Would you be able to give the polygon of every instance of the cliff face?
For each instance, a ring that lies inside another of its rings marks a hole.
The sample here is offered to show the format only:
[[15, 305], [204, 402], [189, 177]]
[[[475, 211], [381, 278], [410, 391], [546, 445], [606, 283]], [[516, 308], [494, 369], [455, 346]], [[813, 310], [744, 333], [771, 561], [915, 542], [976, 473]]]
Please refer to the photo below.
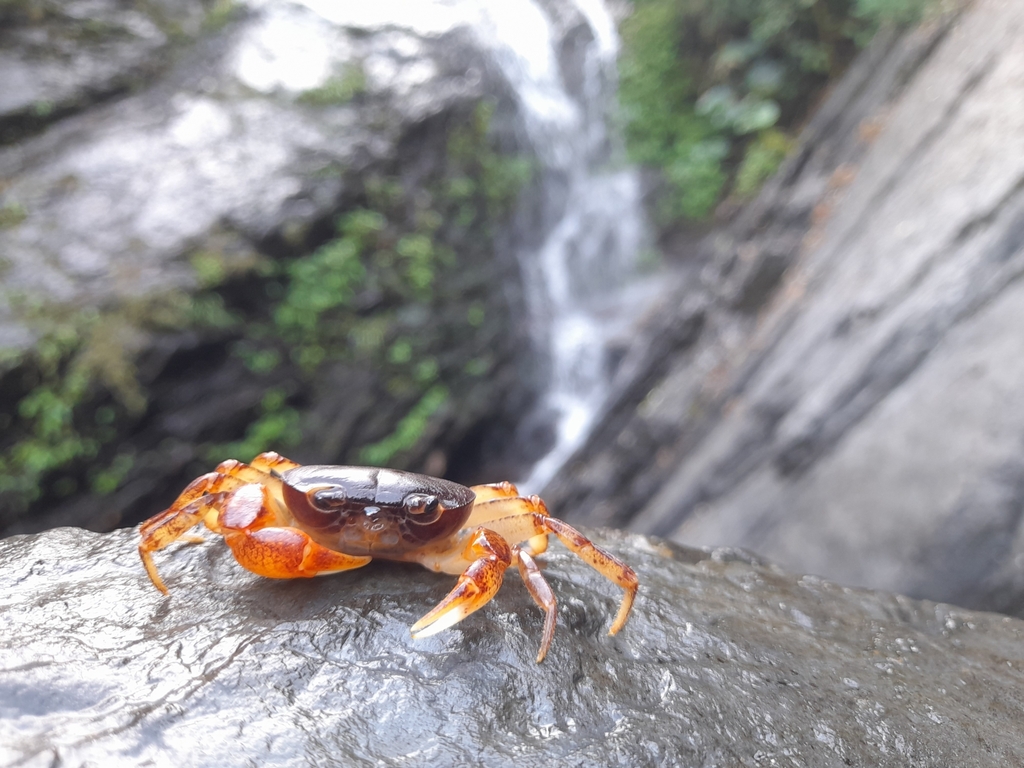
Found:
[[[519, 191], [537, 182], [531, 150], [522, 143], [517, 102], [486, 46], [463, 25], [418, 30], [394, 20], [362, 24], [291, 3], [13, 3], [2, 6], [0, 78], [6, 85], [0, 102], [0, 534], [64, 524], [105, 529], [149, 516], [212, 462], [273, 447], [304, 461], [390, 464], [441, 473], [466, 440], [503, 425], [532, 394], [520, 371], [529, 356], [514, 249], [521, 231], [538, 238], [550, 214], [516, 206]], [[559, 33], [586, 41], [586, 22], [567, 4], [559, 3]]]
[[691, 280], [652, 315], [646, 348], [625, 359], [618, 394], [588, 445], [547, 492], [553, 507], [578, 519], [623, 524], [690, 543], [745, 546], [800, 572], [974, 606], [1020, 612], [1024, 572], [1020, 568], [1024, 421], [1023, 367], [1024, 173], [1022, 90], [1024, 13], [1018, 3], [977, 2], [959, 14], [900, 37], [882, 35], [856, 63], [807, 127], [799, 151], [728, 231], [712, 234], [704, 244], [701, 281]]

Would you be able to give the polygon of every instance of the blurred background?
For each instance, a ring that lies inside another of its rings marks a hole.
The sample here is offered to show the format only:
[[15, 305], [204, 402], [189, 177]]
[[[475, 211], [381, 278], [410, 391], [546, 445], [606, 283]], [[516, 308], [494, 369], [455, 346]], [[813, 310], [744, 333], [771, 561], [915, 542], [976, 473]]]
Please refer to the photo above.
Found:
[[995, 0], [376, 0], [0, 0], [0, 533], [10, 536], [68, 524], [101, 531], [135, 524], [166, 507], [188, 482], [220, 461], [275, 450], [303, 463], [387, 465], [474, 483], [509, 479], [544, 495], [555, 514], [576, 524], [626, 527], [696, 545], [746, 547], [800, 573], [1024, 615], [1024, 406], [1024, 8]]

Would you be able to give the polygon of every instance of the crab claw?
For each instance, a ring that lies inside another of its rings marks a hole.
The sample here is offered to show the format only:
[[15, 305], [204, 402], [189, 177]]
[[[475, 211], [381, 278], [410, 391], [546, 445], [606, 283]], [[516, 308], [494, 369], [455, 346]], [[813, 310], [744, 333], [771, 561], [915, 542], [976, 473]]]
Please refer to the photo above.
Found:
[[411, 631], [414, 638], [428, 637], [454, 625], [488, 603], [500, 588], [506, 568], [512, 563], [511, 550], [506, 541], [499, 535], [486, 529], [479, 528], [463, 554], [473, 562], [460, 577], [456, 585], [442, 601], [413, 625]]

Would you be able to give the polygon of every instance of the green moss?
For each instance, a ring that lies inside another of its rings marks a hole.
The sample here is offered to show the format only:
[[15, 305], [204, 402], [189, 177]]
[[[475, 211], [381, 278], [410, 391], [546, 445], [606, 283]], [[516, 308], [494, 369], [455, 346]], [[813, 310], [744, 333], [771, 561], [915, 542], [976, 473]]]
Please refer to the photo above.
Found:
[[23, 206], [17, 202], [10, 202], [0, 207], [0, 229], [9, 229], [17, 226], [23, 222], [27, 216], [27, 212]]
[[[137, 379], [133, 356], [141, 344], [141, 336], [147, 329], [180, 328], [196, 321], [197, 315], [222, 323], [226, 311], [219, 296], [212, 295], [198, 301], [208, 308], [196, 312], [196, 303], [184, 294], [173, 293], [127, 301], [116, 309], [104, 312], [93, 309], [78, 310], [49, 304], [35, 296], [8, 295], [9, 303], [22, 320], [39, 334], [34, 348], [28, 352], [0, 351], [4, 369], [22, 368], [33, 383], [19, 397], [11, 414], [5, 414], [0, 453], [0, 492], [14, 508], [23, 508], [43, 494], [42, 483], [59, 470], [94, 461], [102, 447], [118, 437], [118, 422], [125, 424], [138, 419], [146, 409], [146, 394]], [[130, 469], [125, 459], [114, 459], [108, 468], [93, 474], [92, 491], [112, 492]], [[50, 489], [59, 496], [75, 478], [61, 477], [54, 480], [62, 485]], [[94, 405], [112, 398], [113, 404]]]
[[798, 128], [815, 96], [882, 23], [913, 23], [932, 0], [713, 0], [636, 0], [633, 12], [622, 24], [623, 49], [620, 58], [620, 103], [629, 154], [634, 161], [662, 170], [668, 188], [659, 213], [663, 225], [678, 219], [705, 219], [726, 195], [750, 196], [781, 161], [780, 150], [790, 142], [787, 136]]
[[195, 272], [200, 286], [204, 288], [212, 288], [222, 283], [229, 273], [222, 255], [218, 253], [204, 250], [192, 254], [190, 261]]
[[117, 454], [108, 467], [93, 474], [90, 483], [92, 491], [98, 495], [109, 495], [118, 489], [134, 465], [135, 459], [134, 454], [122, 452]]
[[[535, 162], [527, 157], [497, 152], [487, 143], [495, 108], [492, 102], [480, 102], [469, 121], [451, 134], [448, 144], [448, 155], [450, 166], [443, 188], [446, 201], [461, 211], [460, 218], [466, 219], [465, 203], [477, 208], [470, 213], [470, 218], [484, 214], [490, 218], [499, 219], [507, 215], [521, 191], [534, 176]], [[478, 210], [479, 203], [483, 204], [484, 210]]]
[[479, 301], [473, 301], [470, 305], [467, 310], [466, 320], [469, 325], [475, 328], [482, 326], [486, 318], [486, 311], [483, 303]]
[[340, 74], [329, 78], [324, 84], [314, 89], [307, 90], [298, 96], [299, 102], [319, 107], [325, 107], [345, 104], [366, 91], [367, 86], [365, 73], [361, 65], [354, 63], [350, 63], [345, 66]]
[[410, 362], [413, 356], [413, 349], [412, 344], [408, 339], [400, 338], [394, 342], [388, 350], [387, 357], [390, 362], [398, 365]]
[[21, 436], [0, 454], [0, 493], [23, 505], [39, 497], [41, 490], [39, 482], [47, 473], [80, 458], [90, 458], [96, 455], [99, 447], [98, 441], [79, 432], [74, 422], [75, 409], [83, 400], [88, 391], [90, 380], [81, 370], [75, 370], [60, 377], [56, 371], [49, 371], [41, 383], [19, 401], [16, 408], [17, 431]]
[[464, 369], [466, 374], [473, 377], [477, 377], [485, 375], [491, 369], [491, 362], [486, 358], [475, 358], [467, 362]]
[[240, 12], [240, 4], [235, 0], [214, 0], [206, 14], [203, 24], [204, 28], [208, 31], [215, 31], [222, 28], [233, 19]]
[[750, 196], [758, 190], [761, 186], [777, 169], [789, 152], [792, 142], [786, 135], [778, 131], [768, 130], [759, 135], [755, 141], [748, 146], [743, 160], [737, 172], [735, 186], [735, 193], [742, 197]]
[[[470, 341], [476, 352], [453, 354], [453, 347], [485, 321], [484, 303], [476, 301], [465, 311], [450, 312], [476, 278], [459, 267], [469, 259], [485, 258], [491, 247], [489, 228], [509, 210], [532, 172], [530, 163], [496, 152], [490, 132], [492, 106], [484, 105], [453, 133], [446, 156], [410, 191], [398, 179], [380, 175], [366, 180], [360, 202], [336, 218], [334, 235], [320, 246], [268, 266], [229, 233], [218, 234], [189, 256], [200, 289], [195, 294], [173, 291], [124, 302], [112, 310], [67, 310], [33, 296], [8, 297], [19, 316], [39, 334], [31, 353], [0, 350], [0, 367], [31, 371], [24, 389], [6, 409], [0, 403], [0, 493], [20, 507], [42, 496], [79, 492], [87, 486], [95, 494], [113, 493], [142, 459], [115, 444], [147, 410], [146, 390], [138, 384], [133, 358], [148, 332], [189, 328], [215, 331], [213, 337], [234, 340], [229, 349], [256, 376], [289, 381], [291, 402], [282, 389], [270, 388], [244, 435], [202, 449], [210, 462], [230, 457], [246, 460], [267, 449], [288, 449], [302, 437], [298, 404], [309, 392], [312, 379], [328, 361], [374, 372], [384, 413], [399, 403], [416, 403], [388, 436], [362, 451], [374, 463], [390, 462], [421, 440], [435, 414], [464, 377], [484, 375], [490, 367], [486, 339]], [[261, 291], [260, 302], [240, 302], [236, 281], [243, 276]], [[8, 205], [6, 220], [13, 226], [25, 215], [22, 208]], [[289, 242], [299, 251], [314, 229], [306, 228]]]
[[243, 340], [233, 345], [232, 352], [235, 356], [242, 360], [248, 369], [258, 375], [264, 375], [277, 369], [282, 362], [282, 356], [277, 349], [258, 347], [248, 340]]
[[244, 462], [250, 461], [257, 455], [272, 448], [283, 450], [298, 444], [301, 440], [301, 420], [298, 411], [286, 405], [286, 395], [283, 389], [275, 388], [266, 391], [261, 404], [259, 417], [248, 427], [244, 439], [239, 441], [210, 445], [204, 452], [206, 459], [211, 463], [217, 463], [228, 458], [234, 458]]
[[858, 18], [865, 20], [872, 28], [880, 24], [907, 25], [915, 23], [921, 19], [934, 4], [934, 0], [856, 0], [854, 8], [854, 15]]
[[447, 401], [449, 394], [447, 387], [439, 384], [431, 387], [399, 423], [393, 433], [383, 440], [363, 448], [360, 452], [360, 460], [368, 465], [381, 466], [388, 464], [397, 454], [414, 446], [423, 435], [431, 417]]
[[297, 260], [288, 266], [289, 283], [284, 300], [276, 309], [274, 315], [275, 324], [284, 338], [299, 341], [316, 339], [320, 317], [329, 310], [348, 305], [354, 296], [355, 291], [365, 278], [366, 272], [361, 260], [361, 246], [356, 238], [344, 236], [326, 244], [310, 255]]

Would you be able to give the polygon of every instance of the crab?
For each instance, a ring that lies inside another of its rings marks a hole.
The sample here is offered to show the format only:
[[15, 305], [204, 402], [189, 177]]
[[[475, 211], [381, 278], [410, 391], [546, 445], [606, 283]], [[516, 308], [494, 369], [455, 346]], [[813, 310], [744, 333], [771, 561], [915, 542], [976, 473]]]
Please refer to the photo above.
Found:
[[312, 577], [358, 568], [375, 558], [419, 563], [431, 570], [461, 576], [449, 594], [410, 628], [414, 638], [426, 637], [451, 627], [488, 603], [500, 588], [506, 568], [515, 564], [530, 595], [546, 617], [537, 662], [544, 660], [555, 634], [556, 597], [533, 557], [545, 551], [550, 533], [590, 566], [623, 589], [624, 594], [608, 634], [615, 635], [626, 623], [638, 589], [637, 575], [627, 564], [600, 548], [568, 524], [550, 516], [539, 496], [522, 497], [514, 484], [506, 482], [468, 487], [443, 479], [392, 469], [325, 465], [302, 465], [269, 451], [247, 464], [230, 458], [190, 483], [169, 508], [141, 524], [139, 553], [151, 581], [165, 595], [169, 591], [156, 569], [153, 554], [178, 540], [203, 541], [186, 533], [200, 522], [223, 537], [239, 564], [253, 573], [270, 578]]

